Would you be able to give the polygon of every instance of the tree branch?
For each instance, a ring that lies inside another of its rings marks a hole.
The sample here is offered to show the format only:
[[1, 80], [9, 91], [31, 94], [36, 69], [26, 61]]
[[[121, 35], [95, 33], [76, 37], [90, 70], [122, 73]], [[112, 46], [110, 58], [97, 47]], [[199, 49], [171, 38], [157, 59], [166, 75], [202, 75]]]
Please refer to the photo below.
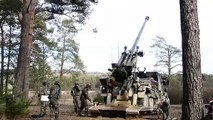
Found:
[[174, 66], [169, 69], [172, 69], [178, 66], [182, 66], [182, 64], [178, 64]]
[[29, 9], [32, 2], [32, 0], [30, 0], [29, 4], [27, 8], [27, 12], [29, 13]]

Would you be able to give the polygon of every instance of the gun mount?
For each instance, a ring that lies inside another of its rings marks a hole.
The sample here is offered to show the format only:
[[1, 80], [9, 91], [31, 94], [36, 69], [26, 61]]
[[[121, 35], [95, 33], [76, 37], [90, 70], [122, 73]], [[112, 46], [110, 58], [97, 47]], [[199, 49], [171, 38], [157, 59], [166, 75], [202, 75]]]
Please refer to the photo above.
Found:
[[135, 74], [132, 74], [136, 71], [137, 67], [137, 58], [139, 57], [143, 57], [143, 53], [142, 51], [138, 51], [139, 47], [137, 45], [140, 39], [140, 37], [149, 18], [150, 17], [146, 16], [145, 20], [140, 30], [136, 39], [133, 44], [131, 49], [128, 52], [126, 46], [124, 47], [124, 51], [121, 55], [120, 59], [119, 59], [118, 63], [112, 63], [112, 69], [109, 69], [112, 73], [110, 80], [113, 86], [117, 86], [122, 87], [122, 90], [128, 90], [130, 86], [126, 86], [128, 85], [127, 84], [131, 85], [134, 80], [136, 80], [135, 77], [136, 77]]
[[120, 60], [116, 63], [112, 63], [112, 69], [108, 69], [111, 73], [109, 77], [100, 79], [101, 85], [101, 94], [105, 99], [105, 104], [103, 105], [93, 106], [89, 108], [89, 112], [93, 115], [98, 115], [112, 117], [125, 117], [129, 115], [133, 115], [140, 116], [146, 113], [156, 113], [156, 115], [160, 116], [164, 119], [168, 118], [169, 99], [166, 90], [168, 84], [162, 84], [167, 82], [163, 79], [162, 79], [160, 74], [156, 72], [151, 72], [139, 71], [137, 68], [137, 61], [138, 57], [143, 57], [143, 52], [139, 51], [139, 47], [137, 46], [138, 42], [146, 24], [149, 19], [148, 15], [145, 20], [131, 49], [127, 52], [127, 47], [124, 47], [124, 51], [121, 55]]

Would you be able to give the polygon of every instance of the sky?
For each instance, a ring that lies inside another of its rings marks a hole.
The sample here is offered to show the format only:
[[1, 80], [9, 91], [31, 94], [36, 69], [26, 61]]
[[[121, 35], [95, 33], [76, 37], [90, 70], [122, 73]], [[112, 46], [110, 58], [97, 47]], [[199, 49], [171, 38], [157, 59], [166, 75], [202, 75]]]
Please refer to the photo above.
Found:
[[[137, 36], [140, 29], [144, 22], [146, 16], [149, 16], [149, 20], [146, 24], [138, 43], [139, 50], [143, 50], [145, 54], [144, 57], [139, 59], [137, 65], [141, 71], [146, 67], [146, 71], [155, 71], [160, 69], [153, 66], [156, 62], [155, 54], [152, 51], [154, 50], [149, 47], [153, 44], [153, 39], [157, 35], [165, 38], [168, 44], [170, 44], [181, 49], [181, 38], [180, 21], [180, 17], [179, 0], [99, 0], [98, 4], [93, 6], [93, 11], [87, 21], [87, 23], [80, 32], [76, 35], [75, 39], [80, 45], [80, 49], [79, 53], [82, 60], [86, 66], [86, 72], [108, 72], [107, 68], [111, 68], [111, 63], [115, 63], [118, 62], [120, 56], [123, 51], [125, 45], [129, 51], [131, 48]], [[211, 39], [213, 39], [211, 31], [213, 27], [213, 14], [209, 11], [213, 11], [213, 0], [198, 0], [198, 11], [200, 31], [201, 60], [201, 67], [202, 73], [213, 74], [213, 57], [210, 52], [213, 51], [213, 45], [209, 43], [211, 43]], [[98, 32], [96, 34], [92, 30], [93, 28], [97, 28]], [[180, 66], [176, 71], [181, 70]]]

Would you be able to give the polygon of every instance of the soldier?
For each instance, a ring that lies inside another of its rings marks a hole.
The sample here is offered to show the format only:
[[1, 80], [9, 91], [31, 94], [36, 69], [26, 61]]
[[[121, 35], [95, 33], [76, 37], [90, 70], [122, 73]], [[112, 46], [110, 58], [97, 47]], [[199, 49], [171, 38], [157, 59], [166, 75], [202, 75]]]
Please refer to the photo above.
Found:
[[58, 101], [60, 97], [60, 93], [61, 89], [60, 86], [59, 81], [55, 81], [54, 85], [50, 88], [49, 100], [50, 100], [49, 106], [50, 108], [50, 119], [53, 120], [58, 120], [59, 118], [59, 103]]
[[79, 108], [79, 100], [78, 102], [80, 94], [80, 89], [78, 83], [75, 83], [74, 87], [71, 89], [71, 94], [73, 98], [74, 111], [77, 115], [78, 114]]
[[88, 91], [91, 87], [90, 83], [89, 85], [88, 83], [83, 89], [80, 96], [81, 104], [79, 112], [80, 117], [81, 116], [83, 116], [82, 112], [84, 108], [85, 110], [86, 115], [88, 115], [88, 106], [87, 101], [88, 99], [91, 103], [91, 100], [88, 95]]
[[41, 104], [40, 111], [40, 116], [44, 116], [46, 114], [46, 110], [47, 102], [46, 100], [42, 100], [42, 97], [48, 95], [48, 89], [46, 81], [43, 81], [41, 86], [40, 87], [39, 93], [38, 96], [40, 100], [40, 106]]
[[169, 117], [170, 101], [167, 94], [166, 93], [164, 97], [163, 95], [164, 98], [161, 103], [160, 106], [161, 111], [162, 110], [164, 117], [164, 119], [168, 119]]

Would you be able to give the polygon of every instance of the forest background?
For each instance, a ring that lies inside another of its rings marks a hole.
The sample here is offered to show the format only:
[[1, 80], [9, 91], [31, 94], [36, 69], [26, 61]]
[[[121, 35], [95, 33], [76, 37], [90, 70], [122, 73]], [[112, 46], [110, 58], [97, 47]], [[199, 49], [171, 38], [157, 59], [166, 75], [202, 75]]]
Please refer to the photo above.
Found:
[[[0, 86], [1, 102], [6, 104], [6, 106], [11, 104], [7, 104], [8, 103], [15, 103], [19, 97], [20, 93], [23, 94], [23, 98], [28, 98], [28, 94], [29, 90], [37, 91], [43, 81], [47, 81], [49, 86], [56, 80], [60, 81], [62, 90], [70, 90], [74, 83], [77, 82], [83, 87], [86, 83], [91, 83], [94, 89], [98, 90], [100, 86], [99, 78], [108, 75], [108, 73], [89, 73], [85, 71], [85, 66], [78, 53], [79, 51], [79, 44], [74, 40], [74, 36], [82, 29], [82, 26], [86, 24], [85, 19], [90, 15], [91, 11], [90, 5], [97, 2], [92, 0], [88, 0], [85, 2], [77, 2], [48, 0], [41, 3], [35, 0], [26, 1], [28, 0], [21, 1], [17, 0], [6, 0], [8, 1], [0, 0], [0, 12], [1, 48], [1, 71]], [[182, 76], [181, 71], [173, 74], [172, 69], [176, 66], [181, 66], [181, 50], [171, 45], [167, 44], [165, 39], [157, 35], [155, 41], [151, 47], [156, 54], [157, 61], [156, 66], [160, 66], [165, 68], [169, 71], [164, 71], [164, 75], [168, 75], [170, 79], [169, 95], [172, 104], [180, 104], [182, 99]], [[212, 99], [213, 89], [212, 87], [213, 83], [213, 75], [203, 73], [203, 98], [205, 103]], [[172, 58], [171, 54], [165, 54], [167, 58], [164, 58], [157, 53], [160, 47], [163, 53], [170, 51], [177, 57]], [[15, 91], [15, 98], [9, 95]], [[92, 32], [98, 32], [95, 28]], [[16, 106], [20, 105], [18, 102]], [[14, 104], [10, 105], [16, 107]]]

